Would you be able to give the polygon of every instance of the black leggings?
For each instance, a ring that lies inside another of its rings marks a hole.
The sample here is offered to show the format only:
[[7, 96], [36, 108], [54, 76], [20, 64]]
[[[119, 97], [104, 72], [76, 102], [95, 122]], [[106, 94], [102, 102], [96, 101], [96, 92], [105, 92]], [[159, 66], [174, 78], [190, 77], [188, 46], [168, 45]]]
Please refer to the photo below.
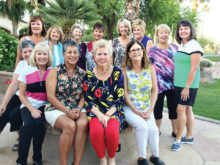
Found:
[[19, 130], [19, 129], [22, 124], [21, 116], [20, 111], [20, 107], [21, 103], [19, 97], [15, 94], [11, 99], [8, 104], [5, 111], [1, 117], [0, 118], [0, 130], [1, 132], [9, 121], [11, 125], [10, 131], [15, 131]]

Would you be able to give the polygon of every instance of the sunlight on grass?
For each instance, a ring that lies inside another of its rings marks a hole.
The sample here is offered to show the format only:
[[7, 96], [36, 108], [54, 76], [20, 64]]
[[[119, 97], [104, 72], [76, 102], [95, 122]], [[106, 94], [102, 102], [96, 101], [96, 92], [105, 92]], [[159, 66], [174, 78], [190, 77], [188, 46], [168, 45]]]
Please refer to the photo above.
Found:
[[220, 62], [220, 56], [206, 56], [208, 57], [203, 57], [210, 60], [214, 62]]

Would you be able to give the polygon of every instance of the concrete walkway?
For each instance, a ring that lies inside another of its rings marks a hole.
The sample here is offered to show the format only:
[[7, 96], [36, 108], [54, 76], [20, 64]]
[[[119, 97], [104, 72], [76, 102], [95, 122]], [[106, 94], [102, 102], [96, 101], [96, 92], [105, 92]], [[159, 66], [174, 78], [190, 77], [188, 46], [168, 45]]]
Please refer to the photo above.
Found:
[[[174, 140], [174, 139], [171, 135], [171, 125], [166, 112], [164, 112], [164, 120], [163, 118], [160, 140], [160, 156], [163, 161], [168, 165], [220, 165], [220, 124], [217, 124], [196, 119], [195, 121], [194, 134], [195, 143], [192, 145], [183, 144], [182, 149], [177, 152], [171, 151], [171, 146]], [[120, 142], [122, 146], [121, 151], [116, 155], [117, 165], [136, 165], [137, 157], [137, 151], [135, 143], [135, 130], [127, 130], [126, 133], [122, 133], [120, 136]], [[12, 152], [11, 148], [16, 141], [16, 133], [12, 133], [8, 132], [9, 126], [8, 124], [0, 136], [0, 165], [14, 165], [17, 157], [17, 152]], [[43, 159], [44, 165], [58, 165], [58, 158], [57, 151], [58, 137], [50, 137], [53, 135], [46, 135], [45, 142], [43, 148]], [[88, 139], [86, 148], [81, 165], [99, 165], [98, 160], [93, 150], [89, 139]], [[31, 148], [28, 161], [30, 165], [32, 162], [32, 153]], [[69, 165], [72, 161], [72, 152], [69, 157]], [[150, 151], [148, 147], [148, 159], [150, 155]], [[2, 96], [0, 93], [0, 101]]]

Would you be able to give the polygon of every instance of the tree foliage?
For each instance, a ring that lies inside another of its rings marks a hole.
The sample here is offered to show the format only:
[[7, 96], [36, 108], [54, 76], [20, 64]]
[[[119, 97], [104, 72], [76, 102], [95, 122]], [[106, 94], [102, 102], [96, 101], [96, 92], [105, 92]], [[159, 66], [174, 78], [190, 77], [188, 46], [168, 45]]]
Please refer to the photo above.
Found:
[[39, 4], [39, 10], [37, 11], [44, 19], [48, 26], [49, 25], [58, 25], [62, 27], [67, 39], [70, 29], [71, 25], [75, 23], [76, 21], [80, 21], [86, 23], [95, 19], [97, 19], [97, 16], [94, 4], [90, 2], [92, 1], [86, 0], [56, 0], [52, 1], [46, 0], [45, 1], [47, 5], [45, 6]]
[[114, 29], [116, 25], [118, 19], [121, 18], [124, 12], [125, 6], [125, 1], [123, 0], [94, 0], [94, 3], [97, 9], [98, 14], [101, 16], [102, 20], [102, 22], [106, 25], [107, 39], [113, 39], [113, 35]]

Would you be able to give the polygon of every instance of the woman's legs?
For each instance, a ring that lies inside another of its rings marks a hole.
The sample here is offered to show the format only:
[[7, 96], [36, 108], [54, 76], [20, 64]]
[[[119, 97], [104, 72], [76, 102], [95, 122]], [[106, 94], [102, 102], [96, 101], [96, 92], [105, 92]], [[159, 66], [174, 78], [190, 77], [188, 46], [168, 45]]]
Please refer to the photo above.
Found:
[[68, 153], [69, 155], [70, 150], [74, 140], [76, 129], [76, 123], [71, 119], [65, 115], [61, 115], [60, 118], [59, 116], [55, 122], [55, 128], [62, 130], [62, 132], [60, 136], [59, 143], [59, 149], [60, 165], [67, 165]]
[[192, 107], [191, 106], [187, 106], [186, 111], [186, 116], [187, 120], [186, 125], [187, 130], [186, 139], [191, 139], [193, 137], [193, 133], [194, 121], [194, 115], [192, 109]]
[[180, 142], [181, 142], [181, 140], [182, 134], [186, 125], [187, 118], [186, 117], [186, 110], [187, 106], [186, 105], [182, 105], [178, 104], [177, 109], [177, 131], [176, 140]]
[[74, 143], [74, 165], [80, 165], [80, 162], [85, 148], [87, 136], [88, 128], [88, 121], [87, 117], [86, 112], [81, 112], [79, 117], [76, 121], [76, 131]]
[[145, 159], [147, 158], [146, 149], [148, 140], [148, 136], [149, 128], [144, 119], [132, 112], [132, 111], [129, 107], [125, 106], [122, 108], [124, 108], [125, 116], [126, 120], [131, 126], [135, 128], [136, 132], [136, 141], [138, 150], [139, 158], [140, 159]]
[[117, 150], [119, 142], [119, 129], [120, 125], [118, 120], [116, 119], [110, 119], [108, 122], [107, 127], [105, 129], [105, 139], [108, 155], [109, 159], [108, 157], [108, 165], [115, 165], [115, 154]]
[[163, 115], [162, 117], [162, 113], [163, 111], [164, 101], [165, 93], [164, 92], [159, 94], [158, 95], [157, 100], [155, 104], [154, 111], [154, 116], [156, 120], [155, 119], [156, 123], [156, 124], [158, 128], [159, 132], [161, 132], [160, 129]]

